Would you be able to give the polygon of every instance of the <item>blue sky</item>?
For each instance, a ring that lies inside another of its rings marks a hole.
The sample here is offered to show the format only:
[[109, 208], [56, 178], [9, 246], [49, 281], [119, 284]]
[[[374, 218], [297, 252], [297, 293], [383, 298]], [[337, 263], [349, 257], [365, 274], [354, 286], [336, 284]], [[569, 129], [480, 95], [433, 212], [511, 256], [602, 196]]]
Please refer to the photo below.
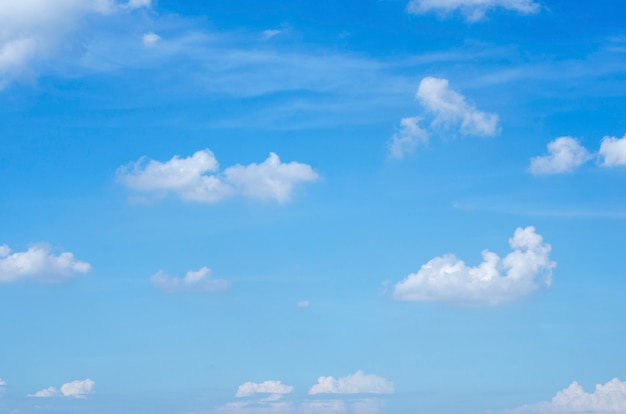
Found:
[[145, 0], [0, 0], [0, 361], [0, 413], [308, 414], [609, 413], [626, 413], [625, 255], [626, 199], [621, 189], [626, 178], [626, 7], [613, 1], [515, 0], [205, 1]]

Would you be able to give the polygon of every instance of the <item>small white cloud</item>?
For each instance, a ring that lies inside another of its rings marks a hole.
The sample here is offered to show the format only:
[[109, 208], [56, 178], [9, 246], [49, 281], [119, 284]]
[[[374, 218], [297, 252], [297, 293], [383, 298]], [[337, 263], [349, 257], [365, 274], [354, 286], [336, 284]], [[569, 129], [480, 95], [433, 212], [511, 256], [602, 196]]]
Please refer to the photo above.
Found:
[[420, 117], [408, 117], [402, 119], [400, 123], [400, 129], [397, 133], [393, 135], [392, 139], [389, 145], [389, 153], [392, 158], [402, 159], [405, 154], [413, 152], [419, 144], [427, 144], [429, 137], [428, 132], [420, 127], [419, 122], [423, 119]]
[[296, 304], [296, 307], [301, 308], [306, 308], [310, 307], [310, 302], [305, 300], [303, 301], [301, 301]]
[[247, 382], [239, 386], [238, 391], [237, 389], [236, 397], [247, 397], [252, 396], [258, 394], [267, 394], [278, 395], [289, 394], [293, 392], [293, 387], [283, 384], [279, 381], [268, 380], [260, 383]]
[[0, 378], [0, 387], [5, 387], [7, 384], [5, 380], [4, 382], [4, 380]]
[[590, 393], [585, 392], [581, 386], [576, 382], [572, 383], [569, 387], [557, 393], [551, 400], [532, 405], [526, 405], [510, 411], [510, 413], [546, 414], [557, 413], [565, 414], [576, 413], [597, 414], [622, 413], [626, 412], [626, 382], [622, 382], [616, 378], [603, 385], [597, 384], [594, 392]]
[[208, 267], [203, 267], [197, 271], [188, 271], [185, 276], [180, 278], [167, 276], [164, 272], [159, 272], [151, 277], [151, 281], [155, 287], [169, 292], [186, 291], [203, 291], [207, 292], [214, 291], [221, 291], [227, 289], [229, 285], [228, 281], [221, 279], [214, 279], [209, 276], [211, 271]]
[[117, 180], [128, 188], [148, 193], [159, 194], [175, 193], [185, 200], [206, 203], [215, 203], [237, 194], [252, 198], [265, 199], [273, 199], [281, 203], [288, 201], [295, 186], [301, 183], [315, 181], [318, 177], [317, 173], [308, 165], [295, 162], [282, 163], [276, 153], [271, 153], [267, 160], [260, 164], [238, 165], [227, 168], [222, 175], [217, 174], [219, 165], [212, 152], [208, 149], [197, 152], [188, 158], [174, 157], [166, 162], [142, 159], [136, 162], [119, 168], [117, 172]]
[[325, 377], [323, 376], [318, 378], [318, 383], [313, 386], [309, 391], [310, 395], [323, 394], [365, 394], [369, 393], [376, 394], [390, 394], [394, 392], [393, 383], [381, 377], [374, 375], [365, 375], [362, 371], [358, 371], [354, 374], [349, 375], [336, 379], [331, 376]]
[[271, 30], [265, 30], [262, 32], [263, 38], [264, 40], [268, 40], [282, 33], [282, 31], [281, 30], [273, 29]]
[[428, 77], [424, 77], [420, 83], [416, 96], [425, 109], [436, 116], [430, 127], [458, 128], [461, 135], [492, 136], [498, 134], [498, 115], [480, 111], [472, 105], [468, 104], [463, 96], [450, 89], [448, 80], [440, 78]]
[[407, 9], [409, 13], [416, 14], [423, 14], [431, 12], [437, 12], [443, 14], [447, 14], [458, 10], [462, 12], [468, 21], [474, 22], [483, 19], [487, 11], [491, 9], [501, 8], [518, 12], [522, 14], [532, 14], [538, 12], [540, 8], [539, 4], [532, 0], [411, 0], [408, 4]]
[[599, 155], [602, 160], [601, 166], [608, 167], [621, 166], [626, 165], [626, 135], [620, 139], [616, 137], [611, 137], [607, 136], [602, 139]]
[[543, 242], [542, 236], [536, 233], [533, 226], [525, 228], [518, 228], [509, 242], [512, 252], [502, 259], [496, 254], [487, 250], [482, 251], [483, 262], [475, 267], [468, 266], [452, 254], [434, 258], [424, 265], [417, 273], [411, 274], [394, 287], [394, 299], [405, 301], [439, 301], [483, 305], [494, 305], [513, 300], [528, 294], [542, 287], [549, 287], [551, 283], [551, 273], [556, 264], [548, 259], [552, 246]]
[[47, 398], [61, 396], [71, 398], [84, 398], [88, 395], [94, 393], [95, 382], [90, 379], [83, 380], [78, 380], [68, 383], [62, 385], [58, 391], [55, 387], [46, 388], [29, 395], [29, 397], [42, 398]]
[[142, 37], [143, 44], [148, 47], [154, 46], [161, 38], [159, 35], [153, 32], [145, 33]]
[[87, 273], [91, 270], [91, 264], [77, 260], [71, 252], [64, 252], [58, 255], [53, 254], [50, 250], [50, 246], [44, 243], [41, 243], [30, 246], [27, 251], [11, 253], [11, 249], [6, 245], [0, 245], [0, 283], [8, 283], [26, 279], [35, 279], [44, 282], [61, 282], [69, 280], [79, 275]]
[[535, 157], [531, 159], [530, 172], [536, 175], [559, 174], [572, 172], [576, 168], [594, 157], [583, 147], [582, 147], [577, 139], [570, 137], [559, 137], [547, 145], [548, 155]]

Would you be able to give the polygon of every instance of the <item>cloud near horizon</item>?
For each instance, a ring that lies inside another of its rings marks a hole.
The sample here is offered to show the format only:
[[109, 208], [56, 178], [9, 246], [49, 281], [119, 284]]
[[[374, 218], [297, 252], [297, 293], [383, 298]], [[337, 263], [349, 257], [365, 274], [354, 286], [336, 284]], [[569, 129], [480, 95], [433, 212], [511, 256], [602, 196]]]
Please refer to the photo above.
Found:
[[30, 246], [25, 252], [14, 252], [6, 245], [0, 245], [0, 283], [9, 283], [29, 279], [45, 282], [54, 283], [67, 281], [91, 271], [91, 266], [89, 263], [77, 260], [72, 252], [63, 252], [57, 255], [51, 252], [50, 246], [46, 243], [39, 243]]
[[151, 277], [151, 281], [155, 287], [168, 292], [195, 291], [200, 291], [209, 292], [226, 290], [230, 286], [229, 282], [223, 279], [214, 279], [210, 277], [211, 270], [207, 267], [203, 267], [196, 271], [188, 271], [184, 277], [170, 277], [165, 273], [161, 271]]
[[185, 201], [208, 203], [215, 203], [237, 195], [255, 199], [271, 199], [281, 203], [289, 201], [296, 186], [302, 183], [315, 181], [320, 177], [309, 165], [295, 162], [282, 163], [277, 154], [272, 152], [264, 162], [259, 164], [254, 163], [244, 166], [238, 164], [225, 169], [222, 175], [218, 173], [219, 165], [211, 150], [206, 149], [197, 152], [186, 158], [175, 156], [168, 161], [162, 162], [143, 158], [117, 170], [117, 180], [126, 187], [136, 191], [157, 195], [175, 194]]
[[46, 388], [29, 395], [29, 397], [38, 398], [47, 398], [60, 396], [64, 397], [80, 399], [85, 397], [90, 394], [93, 394], [95, 385], [94, 381], [90, 379], [86, 379], [84, 380], [78, 380], [63, 384], [59, 389], [52, 387]]
[[534, 226], [518, 228], [508, 242], [513, 251], [503, 258], [488, 250], [482, 252], [483, 262], [474, 267], [467, 265], [453, 254], [436, 257], [423, 265], [417, 273], [411, 274], [394, 286], [393, 299], [403, 301], [430, 302], [446, 302], [477, 305], [496, 305], [523, 297], [540, 288], [546, 288], [551, 285], [552, 269], [557, 265], [548, 258], [552, 247], [543, 242], [543, 237], [536, 233]]
[[446, 15], [459, 10], [469, 22], [476, 22], [482, 20], [488, 10], [500, 8], [516, 12], [527, 15], [537, 13], [540, 9], [540, 5], [532, 0], [410, 0], [407, 6], [407, 12], [418, 15], [433, 12]]
[[335, 379], [331, 376], [324, 377], [324, 376], [318, 378], [318, 383], [313, 386], [309, 391], [309, 395], [326, 394], [390, 394], [394, 392], [394, 388], [393, 383], [381, 377], [374, 375], [366, 375], [360, 370], [353, 374]]

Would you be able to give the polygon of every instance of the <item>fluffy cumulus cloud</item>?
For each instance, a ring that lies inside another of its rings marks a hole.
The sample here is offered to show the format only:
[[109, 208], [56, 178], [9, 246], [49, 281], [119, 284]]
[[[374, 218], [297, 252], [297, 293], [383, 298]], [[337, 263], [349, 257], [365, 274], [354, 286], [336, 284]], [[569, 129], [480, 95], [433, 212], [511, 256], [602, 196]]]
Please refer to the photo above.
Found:
[[29, 395], [29, 397], [40, 398], [58, 397], [83, 398], [94, 392], [95, 382], [89, 378], [84, 380], [78, 380], [63, 384], [59, 389], [52, 387], [46, 388]]
[[488, 10], [500, 8], [509, 10], [524, 14], [530, 14], [538, 12], [540, 8], [539, 4], [532, 0], [411, 0], [408, 4], [407, 9], [409, 13], [416, 14], [423, 14], [433, 12], [447, 14], [456, 11], [462, 12], [468, 21], [478, 21], [484, 18], [485, 14]]
[[622, 413], [626, 412], [626, 382], [622, 382], [616, 378], [603, 385], [598, 383], [593, 392], [588, 393], [576, 382], [572, 383], [569, 387], [557, 393], [551, 400], [532, 405], [528, 405], [509, 411], [512, 413], [542, 414], [557, 413], [578, 413], [597, 414]]
[[416, 96], [419, 101], [426, 110], [435, 116], [431, 126], [436, 127], [451, 128], [458, 129], [462, 135], [487, 136], [492, 136], [497, 134], [498, 130], [498, 115], [480, 111], [466, 101], [465, 97], [451, 89], [447, 79], [431, 77], [425, 77], [420, 83]]
[[626, 135], [621, 138], [607, 136], [602, 139], [599, 154], [601, 161], [601, 165], [607, 167], [622, 166], [626, 165]]
[[393, 296], [395, 300], [410, 301], [439, 301], [480, 305], [494, 305], [510, 301], [528, 294], [542, 287], [550, 287], [552, 270], [557, 265], [548, 258], [552, 247], [543, 241], [543, 237], [535, 232], [535, 228], [531, 226], [524, 228], [518, 228], [509, 242], [512, 252], [503, 258], [488, 250], [482, 252], [483, 262], [473, 268], [451, 254], [434, 258], [422, 266], [418, 272], [410, 275], [395, 285]]
[[225, 169], [222, 174], [218, 173], [219, 165], [213, 153], [209, 149], [200, 151], [186, 158], [174, 157], [168, 161], [162, 162], [143, 158], [136, 162], [118, 169], [117, 174], [119, 182], [131, 189], [146, 193], [163, 194], [173, 193], [188, 201], [208, 203], [215, 203], [235, 195], [258, 199], [272, 199], [282, 203], [289, 200], [297, 184], [318, 180], [318, 174], [308, 165], [295, 162], [283, 163], [274, 152], [261, 164], [237, 165]]
[[535, 157], [531, 159], [530, 168], [530, 172], [535, 175], [558, 174], [572, 172], [576, 168], [594, 157], [581, 145], [577, 139], [570, 137], [560, 137], [549, 143], [547, 147], [548, 151], [547, 155]]
[[28, 279], [33, 279], [44, 282], [61, 282], [69, 280], [75, 277], [89, 272], [92, 269], [89, 263], [77, 260], [71, 252], [64, 252], [56, 255], [51, 251], [50, 246], [44, 243], [31, 245], [25, 252], [12, 252], [10, 248], [6, 245], [0, 245], [0, 283], [8, 283]]
[[389, 394], [394, 392], [393, 383], [381, 377], [374, 375], [365, 375], [362, 371], [358, 371], [354, 374], [348, 375], [337, 379], [331, 376], [325, 377], [323, 376], [318, 378], [318, 383], [313, 386], [309, 391], [310, 395], [323, 394]]
[[23, 76], [31, 72], [31, 66], [38, 61], [51, 59], [57, 57], [61, 53], [76, 53], [81, 51], [85, 48], [81, 36], [75, 35], [88, 15], [111, 15], [120, 10], [129, 10], [150, 6], [151, 0], [132, 0], [128, 2], [117, 2], [113, 0], [23, 0], [19, 1], [9, 0], [0, 0], [0, 89], [13, 79]]
[[428, 142], [429, 136], [427, 131], [420, 127], [419, 122], [423, 119], [420, 117], [409, 117], [401, 119], [400, 127], [397, 133], [393, 135], [392, 139], [389, 145], [389, 153], [392, 158], [402, 159], [405, 155], [405, 154], [413, 152], [419, 144], [425, 144]]
[[159, 272], [151, 277], [151, 281], [155, 287], [169, 292], [190, 291], [205, 291], [205, 292], [226, 290], [229, 286], [228, 281], [221, 279], [215, 279], [210, 276], [211, 270], [205, 266], [196, 271], [189, 271], [182, 277], [171, 277], [163, 272]]
[[252, 396], [256, 394], [272, 394], [277, 395], [288, 394], [293, 392], [293, 387], [284, 384], [280, 381], [269, 380], [259, 383], [247, 382], [239, 386], [238, 391], [237, 389], [236, 397], [245, 397]]

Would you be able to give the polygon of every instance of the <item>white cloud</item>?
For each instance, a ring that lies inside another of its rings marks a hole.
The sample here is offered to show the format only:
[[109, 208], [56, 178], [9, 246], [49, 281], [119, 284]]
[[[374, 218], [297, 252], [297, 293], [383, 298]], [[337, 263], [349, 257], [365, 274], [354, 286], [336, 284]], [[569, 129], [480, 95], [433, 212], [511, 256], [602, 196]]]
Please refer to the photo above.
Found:
[[381, 377], [374, 375], [365, 375], [362, 371], [358, 371], [354, 374], [349, 375], [336, 379], [331, 376], [325, 377], [323, 376], [318, 378], [318, 382], [309, 390], [309, 394], [313, 395], [320, 394], [363, 394], [367, 393], [380, 394], [389, 394], [394, 392], [393, 383]]
[[118, 3], [113, 0], [22, 0], [18, 1], [10, 0], [0, 0], [0, 89], [12, 80], [23, 76], [31, 72], [31, 65], [37, 61], [51, 59], [70, 50], [79, 51], [84, 49], [85, 45], [79, 36], [74, 36], [88, 15], [110, 15], [121, 9], [132, 9], [150, 5], [150, 0], [132, 0], [128, 3]]
[[153, 32], [147, 32], [149, 33], [145, 33], [142, 37], [142, 40], [144, 45], [150, 47], [155, 45], [161, 38], [159, 35]]
[[434, 258], [424, 265], [417, 273], [411, 274], [394, 286], [394, 299], [406, 301], [440, 301], [484, 305], [494, 305], [513, 300], [530, 293], [541, 287], [549, 287], [551, 283], [551, 271], [557, 265], [548, 258], [552, 246], [543, 242], [542, 236], [536, 233], [534, 227], [517, 228], [513, 236], [508, 242], [513, 251], [503, 258], [488, 250], [482, 252], [483, 262], [474, 267], [468, 266], [452, 254]]
[[626, 165], [626, 135], [620, 139], [616, 137], [604, 137], [601, 142], [601, 146], [599, 151], [599, 155], [602, 159], [601, 165], [607, 167], [619, 166]]
[[310, 307], [310, 302], [305, 300], [303, 301], [301, 301], [296, 304], [296, 307], [301, 308], [306, 308]]
[[180, 278], [167, 276], [164, 272], [159, 272], [151, 277], [151, 281], [157, 288], [171, 292], [192, 290], [197, 291], [219, 291], [227, 289], [229, 287], [229, 283], [225, 280], [221, 279], [214, 279], [209, 276], [211, 271], [208, 267], [203, 267], [197, 271], [188, 271], [185, 276]]
[[7, 384], [5, 380], [4, 382], [4, 380], [0, 378], [0, 387], [5, 387]]
[[282, 33], [282, 31], [280, 30], [274, 29], [270, 29], [268, 30], [264, 30], [262, 33], [264, 39], [267, 40], [268, 40]]
[[392, 139], [389, 145], [389, 152], [391, 157], [399, 159], [403, 158], [405, 154], [413, 152], [418, 145], [419, 144], [427, 144], [429, 137], [428, 132], [420, 127], [419, 122], [423, 119], [420, 117], [408, 117], [402, 119], [400, 123], [400, 129], [397, 133], [393, 135]]
[[463, 135], [492, 136], [498, 134], [498, 115], [480, 111], [472, 105], [468, 104], [463, 96], [449, 88], [449, 83], [446, 79], [430, 77], [424, 77], [420, 83], [416, 96], [419, 101], [427, 111], [431, 112], [436, 116], [430, 127], [459, 128], [459, 132]]
[[63, 384], [58, 391], [55, 387], [50, 387], [36, 392], [36, 393], [28, 395], [29, 397], [42, 398], [46, 398], [60, 396], [72, 398], [85, 398], [87, 395], [92, 394], [96, 383], [90, 379], [86, 379], [84, 380], [78, 380], [68, 383]]
[[275, 395], [288, 394], [293, 392], [293, 387], [283, 384], [279, 381], [268, 380], [260, 383], [247, 382], [239, 386], [238, 391], [237, 389], [236, 397], [247, 397], [252, 396], [256, 394], [273, 394]]
[[446, 14], [457, 10], [462, 12], [468, 20], [474, 22], [483, 19], [487, 10], [501, 8], [518, 12], [522, 14], [530, 14], [538, 12], [540, 8], [539, 4], [532, 0], [411, 0], [408, 4], [407, 9], [409, 13], [416, 14], [423, 14], [431, 12], [436, 12]]
[[77, 260], [71, 252], [65, 252], [55, 255], [50, 251], [50, 246], [44, 243], [41, 243], [30, 246], [27, 251], [12, 253], [10, 248], [6, 245], [0, 245], [0, 283], [8, 283], [26, 279], [35, 279], [44, 282], [60, 282], [69, 280], [81, 274], [85, 274], [91, 270], [91, 264]]
[[597, 414], [620, 413], [626, 412], [626, 382], [622, 382], [616, 378], [603, 385], [597, 384], [594, 392], [590, 393], [585, 392], [581, 386], [576, 382], [572, 383], [569, 387], [557, 393], [551, 400], [532, 405], [528, 405], [509, 411], [512, 413], [533, 413], [537, 414], [562, 413], [578, 413]]
[[531, 174], [539, 175], [569, 173], [577, 167], [593, 158], [593, 156], [581, 145], [577, 139], [570, 137], [559, 137], [547, 145], [549, 155], [535, 157], [531, 159], [530, 170]]
[[254, 163], [246, 166], [238, 165], [227, 168], [221, 176], [217, 174], [219, 166], [212, 152], [208, 149], [197, 152], [191, 156], [183, 159], [177, 156], [166, 162], [142, 159], [136, 162], [118, 169], [117, 173], [118, 181], [132, 189], [145, 192], [157, 193], [176, 193], [184, 200], [197, 202], [214, 203], [237, 194], [252, 198], [265, 199], [273, 199], [281, 203], [289, 200], [294, 187], [300, 183], [314, 181], [318, 178], [317, 173], [308, 165], [295, 162], [283, 163], [274, 152], [261, 164]]

